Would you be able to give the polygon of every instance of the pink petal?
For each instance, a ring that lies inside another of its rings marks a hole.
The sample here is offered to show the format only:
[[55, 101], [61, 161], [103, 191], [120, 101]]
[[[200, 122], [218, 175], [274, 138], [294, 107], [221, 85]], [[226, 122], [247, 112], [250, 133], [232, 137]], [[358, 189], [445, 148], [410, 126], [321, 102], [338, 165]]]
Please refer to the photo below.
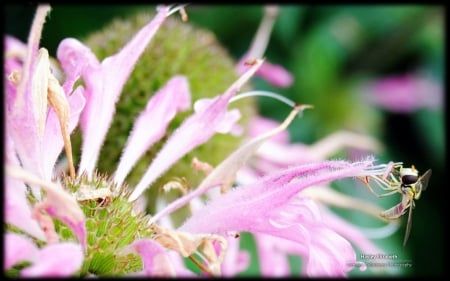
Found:
[[5, 222], [13, 225], [19, 228], [29, 234], [43, 241], [46, 241], [46, 238], [42, 230], [39, 225], [32, 217], [32, 213], [31, 208], [27, 199], [26, 191], [26, 187], [24, 183], [20, 181], [7, 176], [6, 179], [6, 197], [4, 209], [5, 213]]
[[151, 239], [142, 239], [134, 242], [125, 249], [123, 253], [124, 254], [131, 252], [134, 252], [140, 255], [142, 259], [144, 268], [145, 276], [165, 276], [163, 277], [175, 276], [175, 272], [170, 260], [165, 251], [165, 248], [155, 241]]
[[35, 263], [29, 267], [22, 270], [20, 275], [23, 277], [67, 277], [72, 275], [78, 271], [83, 263], [84, 257], [83, 251], [81, 246], [77, 244], [69, 242], [61, 243], [48, 245], [41, 249]]
[[[15, 148], [18, 155], [23, 166], [30, 171], [38, 175], [42, 176], [41, 157], [42, 156], [41, 145], [43, 131], [39, 128], [44, 117], [43, 115], [46, 109], [46, 94], [44, 97], [41, 92], [36, 90], [36, 84], [47, 81], [35, 81], [34, 77], [38, 74], [35, 71], [37, 67], [36, 63], [38, 54], [38, 50], [41, 33], [46, 16], [50, 9], [49, 5], [39, 5], [33, 22], [28, 40], [26, 56], [24, 60], [20, 82], [17, 87], [16, 92], [6, 92], [8, 104], [7, 110], [7, 121], [9, 133], [15, 144]], [[37, 197], [37, 187], [31, 186]], [[40, 89], [46, 88], [44, 84]], [[11, 90], [11, 86], [6, 88]]]
[[[43, 241], [46, 240], [44, 233], [37, 223], [32, 217], [31, 207], [27, 198], [27, 193], [25, 184], [21, 181], [6, 175], [6, 180], [5, 184], [6, 192], [5, 205], [4, 209], [5, 213], [5, 222], [12, 224], [39, 239]], [[6, 163], [9, 164], [19, 166], [19, 160], [17, 159], [11, 138], [7, 135], [5, 135], [6, 139]]]
[[[94, 170], [100, 150], [108, 129], [111, 124], [113, 115], [115, 110], [115, 104], [118, 100], [121, 93], [122, 89], [139, 57], [153, 37], [168, 15], [169, 8], [158, 9], [158, 12], [154, 19], [137, 33], [134, 38], [115, 55], [107, 58], [99, 64], [90, 50], [74, 39], [63, 41], [59, 47], [58, 53], [58, 57], [63, 64], [64, 69], [69, 72], [69, 77], [76, 77], [79, 71], [86, 85], [85, 94], [87, 102], [81, 117], [81, 125], [83, 136], [82, 155], [79, 167], [79, 172], [86, 172], [90, 176]], [[77, 68], [77, 64], [81, 65], [82, 69]], [[67, 54], [68, 58], [64, 58]]]
[[31, 239], [21, 235], [10, 233], [6, 233], [4, 237], [5, 255], [4, 270], [8, 270], [18, 262], [27, 261], [32, 262], [36, 259], [38, 252], [38, 248]]
[[[260, 271], [262, 276], [269, 277], [285, 277], [291, 275], [291, 270], [288, 258], [288, 254], [301, 254], [302, 256], [308, 251], [303, 247], [295, 242], [266, 234], [259, 233], [255, 233], [254, 236], [256, 244]], [[285, 250], [289, 248], [289, 252]]]
[[86, 250], [86, 239], [85, 216], [74, 197], [70, 194], [64, 191], [60, 185], [40, 178], [17, 166], [7, 165], [6, 168], [7, 175], [25, 182], [28, 184], [33, 184], [41, 187], [45, 191], [46, 196], [42, 202], [35, 204], [35, 212], [39, 212], [44, 209], [49, 214], [67, 223], [71, 228], [84, 248]]
[[384, 251], [371, 241], [356, 227], [350, 223], [346, 221], [329, 210], [324, 209], [323, 213], [324, 215], [324, 219], [327, 223], [327, 225], [342, 236], [353, 243], [357, 247], [361, 250], [361, 252], [366, 254], [373, 253], [377, 253], [384, 254]]
[[145, 110], [138, 117], [135, 122], [122, 156], [114, 178], [116, 183], [121, 184], [133, 166], [142, 154], [165, 135], [167, 127], [178, 112], [185, 110], [190, 107], [190, 95], [188, 81], [184, 76], [175, 76], [160, 90], [149, 100]]
[[223, 277], [228, 277], [235, 276], [248, 268], [250, 264], [250, 255], [248, 251], [244, 251], [240, 250], [240, 239], [233, 237], [227, 237], [227, 249], [224, 260], [222, 264], [221, 271]]
[[193, 149], [209, 140], [218, 130], [222, 130], [224, 125], [229, 118], [227, 114], [227, 109], [228, 103], [231, 98], [261, 65], [263, 61], [257, 61], [248, 72], [244, 73], [225, 93], [216, 97], [210, 101], [208, 107], [197, 107], [197, 111], [183, 122], [173, 133], [164, 146], [155, 158], [137, 186], [130, 196], [128, 201], [134, 201], [141, 194], [174, 163]]
[[289, 87], [293, 82], [293, 76], [285, 69], [280, 65], [271, 64], [268, 62], [262, 65], [262, 66], [256, 74], [260, 77], [264, 79], [271, 84], [277, 87], [282, 87], [280, 88]]

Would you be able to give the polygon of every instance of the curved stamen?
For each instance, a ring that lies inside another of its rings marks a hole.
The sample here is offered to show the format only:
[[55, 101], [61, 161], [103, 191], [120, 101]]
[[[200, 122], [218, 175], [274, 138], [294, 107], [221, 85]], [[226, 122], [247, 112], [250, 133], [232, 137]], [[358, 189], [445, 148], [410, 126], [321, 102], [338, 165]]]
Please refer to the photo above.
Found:
[[234, 102], [243, 98], [255, 96], [264, 96], [273, 98], [278, 100], [284, 103], [293, 108], [296, 106], [296, 103], [288, 98], [276, 93], [267, 91], [248, 91], [250, 92], [245, 92], [237, 95], [231, 98], [229, 102], [230, 103]]

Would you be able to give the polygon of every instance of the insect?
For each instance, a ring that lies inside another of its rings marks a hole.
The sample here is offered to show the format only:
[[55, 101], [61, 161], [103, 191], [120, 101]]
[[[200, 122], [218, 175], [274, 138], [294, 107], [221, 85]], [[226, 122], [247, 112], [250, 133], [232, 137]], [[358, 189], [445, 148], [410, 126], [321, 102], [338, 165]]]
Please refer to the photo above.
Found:
[[431, 169], [429, 169], [421, 176], [419, 176], [419, 172], [413, 165], [409, 168], [405, 168], [401, 165], [395, 165], [392, 171], [386, 178], [379, 176], [375, 176], [371, 177], [378, 185], [380, 187], [387, 192], [383, 194], [379, 194], [375, 193], [369, 183], [368, 178], [361, 179], [366, 185], [372, 193], [373, 193], [378, 197], [384, 197], [399, 193], [402, 195], [401, 202], [387, 210], [380, 213], [381, 217], [392, 220], [397, 219], [403, 215], [409, 210], [403, 246], [405, 246], [411, 231], [412, 219], [412, 210], [415, 206], [415, 200], [419, 200], [421, 193], [427, 189], [429, 180], [431, 176]]

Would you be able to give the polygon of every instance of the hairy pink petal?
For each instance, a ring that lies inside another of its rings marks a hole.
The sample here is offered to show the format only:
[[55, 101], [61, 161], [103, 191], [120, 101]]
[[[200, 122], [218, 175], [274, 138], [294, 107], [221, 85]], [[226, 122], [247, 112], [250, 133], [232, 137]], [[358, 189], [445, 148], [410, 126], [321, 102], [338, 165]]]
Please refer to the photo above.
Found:
[[68, 242], [48, 245], [41, 249], [35, 262], [29, 267], [22, 270], [20, 275], [23, 277], [68, 277], [75, 273], [81, 266], [83, 262], [84, 256], [82, 248], [79, 244]]
[[200, 106], [196, 112], [188, 118], [176, 129], [155, 158], [137, 186], [130, 196], [128, 201], [134, 201], [141, 194], [174, 163], [193, 149], [209, 140], [218, 130], [223, 129], [223, 125], [227, 117], [227, 108], [229, 101], [241, 87], [254, 73], [261, 65], [264, 61], [260, 60], [254, 64], [250, 70], [245, 73], [224, 93], [216, 97], [210, 102], [208, 107], [204, 107]]
[[[320, 223], [316, 223], [315, 220], [308, 220], [308, 216], [303, 216], [303, 220], [292, 220], [290, 225], [286, 225], [286, 221], [280, 221], [280, 217], [289, 220], [286, 215], [280, 216], [285, 205], [299, 192], [305, 188], [337, 179], [359, 175], [371, 164], [370, 160], [351, 164], [344, 161], [333, 161], [297, 166], [270, 175], [253, 184], [237, 188], [211, 200], [201, 212], [197, 212], [182, 225], [179, 230], [194, 233], [215, 233], [220, 234], [226, 231], [245, 231], [268, 234], [306, 244], [309, 248], [309, 273], [313, 275], [341, 275], [349, 269], [346, 262], [351, 262], [351, 258], [354, 254], [352, 247], [347, 241]], [[326, 256], [330, 258], [328, 262], [329, 268], [319, 262]], [[336, 256], [336, 249], [340, 249], [344, 256], [345, 261]], [[328, 248], [330, 244], [336, 247], [332, 249]], [[291, 218], [296, 218], [294, 213]]]
[[81, 126], [83, 135], [82, 156], [79, 168], [80, 172], [87, 172], [88, 176], [91, 176], [97, 161], [100, 149], [112, 120], [115, 109], [115, 104], [119, 99], [122, 89], [139, 57], [153, 37], [168, 15], [170, 8], [161, 8], [153, 20], [145, 26], [116, 54], [103, 60], [100, 65], [90, 50], [81, 43], [73, 39], [67, 39], [60, 44], [58, 51], [58, 57], [61, 61], [65, 70], [73, 80], [80, 72], [86, 86], [85, 91], [85, 95], [87, 102], [81, 117]]
[[142, 154], [165, 135], [167, 127], [178, 112], [188, 109], [190, 105], [190, 94], [188, 80], [183, 76], [175, 76], [160, 90], [149, 100], [145, 110], [138, 117], [135, 122], [131, 133], [129, 137], [114, 178], [115, 182], [121, 184], [133, 166]]
[[5, 252], [4, 270], [8, 270], [18, 262], [27, 261], [32, 262], [35, 260], [39, 250], [32, 240], [30, 238], [20, 235], [12, 233], [6, 233], [4, 237]]

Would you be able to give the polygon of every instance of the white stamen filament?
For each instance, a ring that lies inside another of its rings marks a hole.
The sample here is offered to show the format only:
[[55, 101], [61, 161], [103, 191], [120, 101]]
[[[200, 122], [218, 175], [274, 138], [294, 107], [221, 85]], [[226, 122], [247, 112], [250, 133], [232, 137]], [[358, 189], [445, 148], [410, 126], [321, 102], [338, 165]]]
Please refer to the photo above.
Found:
[[230, 103], [234, 102], [243, 98], [255, 96], [263, 96], [273, 98], [278, 100], [284, 103], [293, 108], [296, 106], [296, 103], [288, 98], [276, 93], [267, 91], [250, 91], [248, 92], [242, 93], [235, 96], [231, 98], [229, 103]]

